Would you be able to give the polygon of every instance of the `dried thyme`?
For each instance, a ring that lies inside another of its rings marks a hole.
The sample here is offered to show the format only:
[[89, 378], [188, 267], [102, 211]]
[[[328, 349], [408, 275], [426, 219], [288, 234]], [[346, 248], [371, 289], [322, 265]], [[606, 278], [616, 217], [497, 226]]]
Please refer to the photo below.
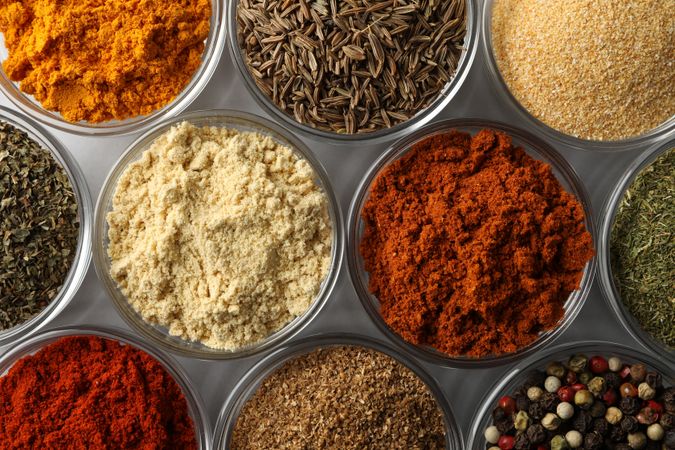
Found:
[[391, 357], [370, 349], [353, 346], [343, 346], [321, 349], [289, 361], [266, 379], [245, 405], [236, 423], [228, 450], [257, 449], [374, 449], [443, 449], [446, 442], [444, 417], [430, 390], [414, 373]]
[[673, 234], [675, 227], [675, 149], [670, 149], [637, 175], [622, 199], [611, 234], [611, 258], [612, 272], [623, 303], [644, 329], [656, 339], [671, 348], [675, 347], [675, 240]]
[[66, 173], [48, 150], [44, 149], [24, 132], [5, 122], [0, 122], [0, 330], [9, 329], [32, 318], [48, 305], [58, 293], [70, 269], [75, 253], [79, 231], [78, 207], [71, 183]]
[[440, 2], [433, 0], [410, 1], [406, 0], [314, 0], [239, 0], [237, 12], [238, 23], [237, 36], [248, 69], [260, 89], [281, 109], [301, 123], [326, 131], [341, 133], [366, 133], [393, 126], [409, 119], [436, 100], [453, 76], [462, 52], [466, 28], [465, 0], [452, 0]]

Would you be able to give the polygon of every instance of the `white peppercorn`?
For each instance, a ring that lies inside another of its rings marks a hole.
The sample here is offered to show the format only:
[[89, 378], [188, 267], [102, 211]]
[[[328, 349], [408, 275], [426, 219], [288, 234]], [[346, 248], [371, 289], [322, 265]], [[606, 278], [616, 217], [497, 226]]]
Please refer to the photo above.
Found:
[[658, 441], [662, 440], [665, 434], [665, 430], [664, 429], [660, 424], [656, 423], [651, 425], [647, 428], [647, 434], [648, 438], [654, 441]]
[[561, 419], [557, 415], [553, 413], [548, 413], [542, 418], [541, 423], [544, 428], [550, 431], [554, 431], [559, 427], [561, 423]]
[[622, 368], [623, 364], [620, 358], [616, 357], [609, 357], [608, 362], [609, 370], [613, 372], [619, 372]]
[[560, 418], [560, 419], [565, 420], [570, 419], [574, 414], [574, 409], [573, 405], [568, 402], [562, 402], [557, 406], [556, 410], [557, 414]]
[[623, 417], [623, 413], [622, 412], [619, 408], [615, 407], [612, 406], [607, 409], [605, 416], [606, 421], [611, 424], [615, 425], [620, 422]]
[[633, 449], [637, 450], [645, 447], [647, 443], [647, 439], [644, 433], [640, 432], [635, 433], [630, 433], [627, 438], [629, 446]]
[[530, 387], [527, 391], [527, 397], [532, 401], [536, 401], [540, 400], [543, 395], [544, 391], [540, 388], [536, 386], [532, 386], [534, 387]]
[[496, 426], [492, 425], [485, 429], [484, 436], [487, 442], [491, 444], [497, 444], [501, 435]]
[[582, 446], [583, 442], [583, 436], [580, 432], [575, 430], [570, 430], [572, 431], [567, 432], [565, 436], [565, 438], [567, 442], [571, 448], [578, 448]]
[[651, 387], [648, 383], [644, 382], [643, 382], [638, 385], [638, 397], [644, 400], [648, 400], [653, 399], [656, 393], [655, 389]]
[[544, 385], [547, 392], [554, 393], [561, 387], [561, 383], [560, 379], [554, 376], [548, 376], [545, 381]]

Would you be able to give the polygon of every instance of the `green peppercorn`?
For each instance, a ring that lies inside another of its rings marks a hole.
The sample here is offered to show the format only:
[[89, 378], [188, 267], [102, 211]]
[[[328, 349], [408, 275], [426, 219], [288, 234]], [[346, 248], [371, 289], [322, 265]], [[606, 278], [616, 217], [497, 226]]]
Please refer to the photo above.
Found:
[[574, 399], [574, 403], [578, 406], [583, 409], [587, 409], [594, 403], [594, 398], [592, 394], [587, 390], [583, 389], [575, 393]]
[[591, 372], [585, 371], [578, 375], [578, 381], [583, 384], [588, 384], [591, 379], [593, 378], [593, 374]]
[[570, 370], [578, 374], [583, 372], [586, 367], [588, 362], [588, 358], [584, 355], [579, 354], [574, 356], [570, 358], [568, 365]]
[[558, 362], [553, 362], [549, 363], [546, 368], [546, 374], [550, 376], [554, 376], [558, 378], [562, 378], [565, 374], [566, 370], [563, 365]]
[[528, 428], [530, 420], [528, 414], [524, 411], [519, 411], [516, 415], [516, 416], [514, 420], [514, 426], [516, 430], [522, 432], [526, 430]]
[[551, 446], [551, 450], [563, 450], [568, 449], [570, 448], [568, 443], [564, 436], [560, 435], [557, 435], [552, 438], [550, 445]]
[[588, 389], [591, 393], [597, 397], [601, 396], [605, 391], [605, 379], [601, 377], [593, 377], [588, 383]]

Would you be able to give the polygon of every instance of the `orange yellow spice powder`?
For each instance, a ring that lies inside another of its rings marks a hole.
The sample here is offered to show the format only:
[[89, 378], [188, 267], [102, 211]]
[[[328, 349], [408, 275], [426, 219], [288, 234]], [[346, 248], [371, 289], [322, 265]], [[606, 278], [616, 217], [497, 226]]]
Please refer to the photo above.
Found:
[[10, 55], [2, 68], [13, 81], [19, 82], [22, 91], [35, 97], [46, 109], [59, 112], [66, 120], [96, 123], [115, 119], [120, 120], [150, 113], [165, 106], [181, 92], [200, 65], [205, 41], [210, 32], [211, 0], [0, 0], [0, 28]]
[[360, 247], [368, 273], [371, 292], [380, 300], [382, 317], [390, 327], [409, 342], [433, 347], [446, 354], [479, 357], [513, 352], [535, 341], [540, 333], [555, 328], [564, 313], [563, 306], [572, 291], [578, 288], [585, 266], [594, 254], [592, 239], [584, 224], [584, 209], [577, 199], [561, 186], [549, 165], [531, 158], [504, 133], [483, 129], [474, 136], [458, 131], [433, 136], [413, 146], [408, 153], [385, 169], [374, 182], [363, 212], [365, 228]]

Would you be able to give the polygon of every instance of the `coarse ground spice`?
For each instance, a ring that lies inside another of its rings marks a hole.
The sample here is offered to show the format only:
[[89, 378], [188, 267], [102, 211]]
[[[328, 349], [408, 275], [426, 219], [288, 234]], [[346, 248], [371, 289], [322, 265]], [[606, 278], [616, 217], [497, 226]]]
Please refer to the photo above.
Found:
[[218, 127], [198, 127], [184, 121], [157, 138], [138, 160], [130, 164], [119, 178], [108, 217], [109, 255], [111, 262], [111, 274], [132, 306], [148, 321], [168, 328], [171, 334], [218, 349], [234, 350], [264, 339], [307, 311], [315, 300], [330, 269], [333, 234], [326, 193], [317, 182], [317, 174], [307, 160], [265, 134]]
[[45, 109], [57, 111], [69, 122], [85, 121], [93, 123], [124, 119], [148, 114], [165, 106], [181, 92], [201, 64], [201, 58], [210, 27], [211, 0], [21, 0], [0, 0], [0, 28], [9, 54], [2, 66], [10, 79], [20, 83], [21, 91], [33, 96]]
[[572, 291], [578, 288], [586, 264], [594, 254], [591, 236], [584, 226], [584, 209], [574, 196], [566, 192], [554, 176], [549, 165], [531, 158], [504, 133], [485, 129], [473, 136], [456, 130], [432, 136], [416, 144], [400, 159], [389, 165], [374, 181], [362, 213], [365, 226], [360, 248], [369, 277], [369, 290], [379, 299], [383, 320], [410, 343], [431, 346], [446, 354], [479, 357], [513, 352], [535, 341], [540, 334], [555, 327], [564, 314], [563, 306]]
[[244, 406], [236, 423], [228, 450], [259, 449], [389, 449], [444, 449], [446, 441], [445, 420], [442, 412], [428, 387], [410, 370], [392, 358], [375, 350], [353, 346], [337, 346], [317, 350], [289, 361], [266, 379]]
[[511, 92], [524, 107], [538, 119], [561, 132], [585, 139], [604, 141], [624, 139], [644, 134], [665, 122], [675, 114], [675, 63], [675, 8], [671, 0], [495, 0], [492, 12], [492, 42], [498, 67]]
[[638, 174], [625, 192], [618, 209], [610, 236], [610, 255], [613, 278], [620, 293], [621, 300], [628, 310], [637, 320], [643, 329], [668, 347], [675, 349], [675, 240], [673, 235], [675, 228], [675, 149], [669, 149]]
[[41, 448], [47, 449], [64, 448], [77, 450], [104, 449], [197, 449], [194, 426], [188, 412], [187, 402], [180, 388], [159, 362], [144, 352], [119, 342], [92, 336], [78, 336], [63, 338], [18, 361], [0, 380], [0, 449]]

